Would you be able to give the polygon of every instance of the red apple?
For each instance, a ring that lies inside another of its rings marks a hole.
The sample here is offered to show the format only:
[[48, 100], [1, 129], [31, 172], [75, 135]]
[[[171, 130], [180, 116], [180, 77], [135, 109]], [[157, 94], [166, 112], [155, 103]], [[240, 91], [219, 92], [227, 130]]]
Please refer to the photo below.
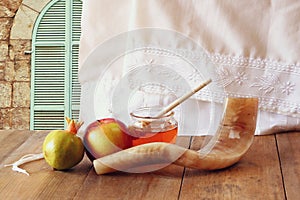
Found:
[[113, 118], [107, 118], [105, 119], [97, 120], [89, 125], [86, 129], [83, 140], [86, 151], [89, 158], [92, 162], [95, 159], [102, 157], [127, 148], [132, 147], [132, 136], [129, 135], [125, 124], [120, 121]]

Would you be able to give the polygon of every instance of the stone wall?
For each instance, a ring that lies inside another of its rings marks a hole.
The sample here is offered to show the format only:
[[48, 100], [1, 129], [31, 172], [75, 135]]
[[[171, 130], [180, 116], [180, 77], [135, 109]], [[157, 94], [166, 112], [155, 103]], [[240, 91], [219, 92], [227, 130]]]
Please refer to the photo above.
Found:
[[50, 0], [1, 0], [0, 5], [0, 129], [29, 129], [30, 109], [30, 63], [31, 55], [24, 52], [31, 50], [31, 35], [35, 20], [42, 9]]

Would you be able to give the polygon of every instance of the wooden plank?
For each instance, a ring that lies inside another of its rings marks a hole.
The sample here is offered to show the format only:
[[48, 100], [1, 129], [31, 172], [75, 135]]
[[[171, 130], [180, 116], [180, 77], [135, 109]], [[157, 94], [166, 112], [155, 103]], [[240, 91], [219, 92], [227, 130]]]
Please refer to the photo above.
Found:
[[[52, 169], [43, 159], [23, 165], [22, 168], [27, 170], [30, 174], [30, 176], [12, 171], [9, 167], [0, 169], [0, 199], [71, 199], [74, 197], [84, 181], [91, 168], [91, 163], [85, 158], [79, 165], [68, 171], [53, 171]], [[46, 134], [44, 133], [31, 134], [31, 135], [28, 139], [11, 153], [3, 163], [10, 163], [17, 160], [22, 156], [29, 153], [38, 153], [42, 152], [42, 144]], [[24, 133], [18, 132], [19, 137]]]
[[282, 170], [284, 183], [285, 186], [286, 196], [288, 200], [299, 199], [300, 191], [300, 136], [300, 132], [293, 132], [295, 133], [290, 133], [278, 134], [276, 135], [281, 163]]
[[[105, 175], [97, 176], [93, 169], [88, 176], [82, 187], [78, 193], [75, 199], [121, 199], [123, 200], [128, 199], [132, 200], [137, 199], [141, 199], [145, 200], [150, 199], [177, 199], [180, 188], [184, 168], [178, 166], [170, 165], [170, 166], [155, 172], [152, 172], [140, 174], [131, 174], [123, 172], [119, 172]], [[177, 144], [185, 147], [189, 147], [190, 137], [181, 137], [177, 139]]]
[[31, 131], [22, 131], [22, 134], [18, 134], [18, 131], [14, 130], [1, 130], [0, 133], [0, 166], [1, 168], [3, 164], [2, 161], [25, 141], [29, 138], [32, 133]]
[[[235, 165], [226, 169], [214, 171], [203, 171], [187, 169], [185, 174], [179, 200], [180, 199], [221, 199], [225, 200], [228, 199], [232, 200], [237, 199], [285, 199], [279, 161], [277, 153], [276, 144], [274, 136], [270, 135], [271, 136], [256, 136], [250, 149], [242, 159]], [[195, 139], [192, 144], [192, 149], [199, 149], [197, 139]]]

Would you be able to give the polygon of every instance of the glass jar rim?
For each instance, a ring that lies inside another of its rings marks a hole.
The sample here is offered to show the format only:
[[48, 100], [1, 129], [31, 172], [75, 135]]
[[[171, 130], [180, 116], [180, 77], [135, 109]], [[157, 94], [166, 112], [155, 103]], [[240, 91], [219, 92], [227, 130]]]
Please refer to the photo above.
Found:
[[[159, 117], [155, 116], [155, 114], [159, 113], [162, 109], [163, 111], [163, 107], [159, 106], [154, 106], [152, 107], [141, 107], [131, 112], [130, 111], [130, 116], [138, 119], [149, 120], [157, 119], [161, 119], [171, 117], [174, 115], [174, 111], [172, 110], [164, 114], [163, 116]], [[138, 112], [142, 112], [144, 111], [150, 111], [146, 113], [148, 114], [138, 114]], [[157, 112], [152, 113], [152, 116], [150, 112], [152, 110], [157, 110]]]

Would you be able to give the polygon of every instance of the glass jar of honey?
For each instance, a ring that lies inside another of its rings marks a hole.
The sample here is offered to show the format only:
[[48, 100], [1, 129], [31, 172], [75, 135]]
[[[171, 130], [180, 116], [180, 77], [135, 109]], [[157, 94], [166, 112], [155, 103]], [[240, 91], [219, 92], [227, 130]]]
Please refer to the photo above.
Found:
[[157, 113], [158, 113], [163, 109], [160, 107], [142, 107], [130, 113], [131, 118], [133, 123], [129, 126], [129, 132], [133, 137], [133, 146], [136, 146], [142, 144], [154, 142], [160, 142], [175, 143], [176, 141], [178, 128], [178, 124], [174, 117], [174, 112], [172, 111], [169, 112], [160, 117], [157, 117]]

